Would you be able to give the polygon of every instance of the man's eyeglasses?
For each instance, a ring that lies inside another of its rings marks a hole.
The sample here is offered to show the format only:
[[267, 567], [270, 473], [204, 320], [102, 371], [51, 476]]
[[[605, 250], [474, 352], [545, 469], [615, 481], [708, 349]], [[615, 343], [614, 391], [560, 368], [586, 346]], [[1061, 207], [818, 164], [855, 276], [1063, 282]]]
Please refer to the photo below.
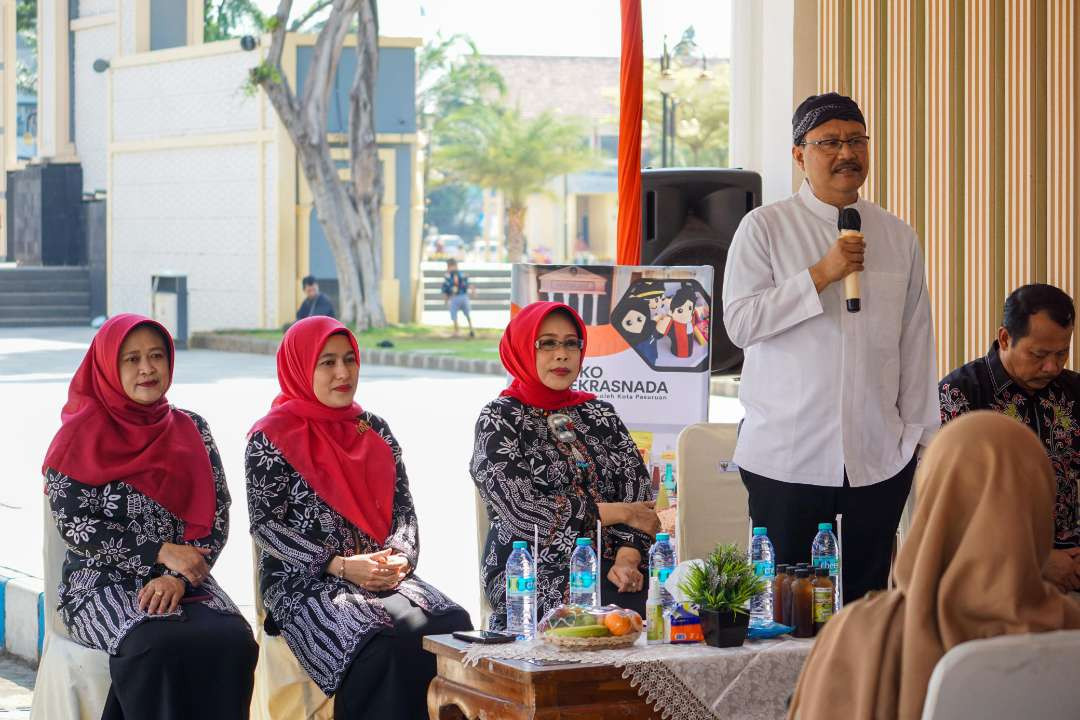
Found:
[[823, 152], [830, 155], [835, 155], [839, 153], [843, 145], [847, 144], [854, 153], [861, 153], [867, 150], [870, 138], [866, 135], [849, 138], [845, 140], [832, 138], [814, 141], [803, 140], [802, 145], [815, 145]]
[[584, 346], [584, 340], [577, 338], [571, 338], [564, 341], [560, 341], [552, 338], [546, 338], [535, 341], [535, 347], [540, 350], [546, 352], [551, 352], [555, 351], [561, 347], [569, 351], [581, 351]]

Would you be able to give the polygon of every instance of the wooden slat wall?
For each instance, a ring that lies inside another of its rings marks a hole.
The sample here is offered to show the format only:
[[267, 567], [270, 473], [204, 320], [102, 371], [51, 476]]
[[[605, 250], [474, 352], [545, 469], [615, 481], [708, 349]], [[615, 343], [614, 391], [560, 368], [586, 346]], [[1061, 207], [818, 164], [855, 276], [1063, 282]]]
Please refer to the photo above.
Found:
[[923, 243], [938, 355], [938, 371], [941, 376], [947, 373], [958, 357], [953, 339], [956, 328], [957, 289], [959, 284], [955, 282], [957, 242], [961, 235], [955, 222], [958, 195], [957, 188], [961, 175], [952, 155], [960, 136], [955, 118], [955, 93], [958, 86], [954, 59], [958, 51], [953, 4], [953, 0], [927, 0], [923, 26], [926, 52], [925, 73], [922, 83], [926, 89], [924, 123], [924, 141], [922, 151], [925, 178]]
[[[1036, 149], [1046, 157], [1047, 179], [1046, 207], [1047, 222], [1046, 282], [1060, 287], [1076, 299], [1080, 296], [1080, 163], [1077, 156], [1080, 151], [1080, 115], [1076, 96], [1080, 91], [1080, 41], [1080, 11], [1075, 0], [1048, 0], [1046, 14], [1047, 102], [1045, 147]], [[1080, 323], [1077, 323], [1077, 334], [1074, 338], [1072, 361], [1074, 368], [1080, 360]]]
[[[860, 106], [867, 121], [869, 134], [872, 138], [880, 137], [881, 129], [886, 126], [886, 119], [880, 108], [879, 97], [879, 72], [884, 65], [885, 59], [880, 51], [878, 27], [880, 3], [876, 0], [852, 0], [852, 37], [851, 70], [852, 75], [851, 96]], [[877, 197], [879, 177], [882, 172], [883, 144], [872, 140], [870, 145], [871, 167], [863, 191], [866, 197]]]
[[[1005, 296], [1019, 285], [1040, 281], [1058, 285], [1076, 299], [1080, 293], [1080, 118], [1080, 2], [1076, 0], [818, 0], [818, 90], [846, 92], [859, 102], [868, 120], [873, 166], [862, 194], [915, 226], [924, 247], [941, 374], [985, 352], [996, 333]], [[1080, 368], [1075, 341], [1069, 367]]]

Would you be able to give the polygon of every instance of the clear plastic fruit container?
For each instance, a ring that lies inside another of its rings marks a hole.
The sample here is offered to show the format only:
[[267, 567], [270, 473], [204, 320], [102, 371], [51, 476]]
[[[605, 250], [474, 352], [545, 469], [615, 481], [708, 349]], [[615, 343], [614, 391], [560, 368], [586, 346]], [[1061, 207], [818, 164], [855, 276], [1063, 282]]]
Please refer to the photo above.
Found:
[[609, 648], [634, 644], [643, 628], [641, 617], [637, 612], [611, 605], [601, 607], [564, 604], [550, 610], [538, 624], [538, 634], [544, 641], [557, 646], [572, 649]]

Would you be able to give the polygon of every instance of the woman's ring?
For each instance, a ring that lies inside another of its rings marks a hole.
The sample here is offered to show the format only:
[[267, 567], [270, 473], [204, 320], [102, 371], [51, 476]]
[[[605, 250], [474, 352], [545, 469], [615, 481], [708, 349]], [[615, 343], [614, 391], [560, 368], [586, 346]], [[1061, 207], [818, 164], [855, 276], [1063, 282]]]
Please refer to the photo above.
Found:
[[159, 590], [154, 592], [154, 595], [157, 596], [163, 595], [163, 592]]

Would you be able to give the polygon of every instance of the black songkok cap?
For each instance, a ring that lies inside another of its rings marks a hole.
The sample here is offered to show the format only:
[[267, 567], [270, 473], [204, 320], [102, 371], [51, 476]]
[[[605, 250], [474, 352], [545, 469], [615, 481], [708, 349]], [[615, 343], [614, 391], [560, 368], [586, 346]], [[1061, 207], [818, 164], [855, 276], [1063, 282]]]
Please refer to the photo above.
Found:
[[793, 134], [793, 144], [800, 145], [809, 131], [831, 120], [837, 119], [857, 121], [865, 126], [865, 120], [859, 107], [851, 98], [833, 92], [810, 96], [799, 105], [792, 118]]

